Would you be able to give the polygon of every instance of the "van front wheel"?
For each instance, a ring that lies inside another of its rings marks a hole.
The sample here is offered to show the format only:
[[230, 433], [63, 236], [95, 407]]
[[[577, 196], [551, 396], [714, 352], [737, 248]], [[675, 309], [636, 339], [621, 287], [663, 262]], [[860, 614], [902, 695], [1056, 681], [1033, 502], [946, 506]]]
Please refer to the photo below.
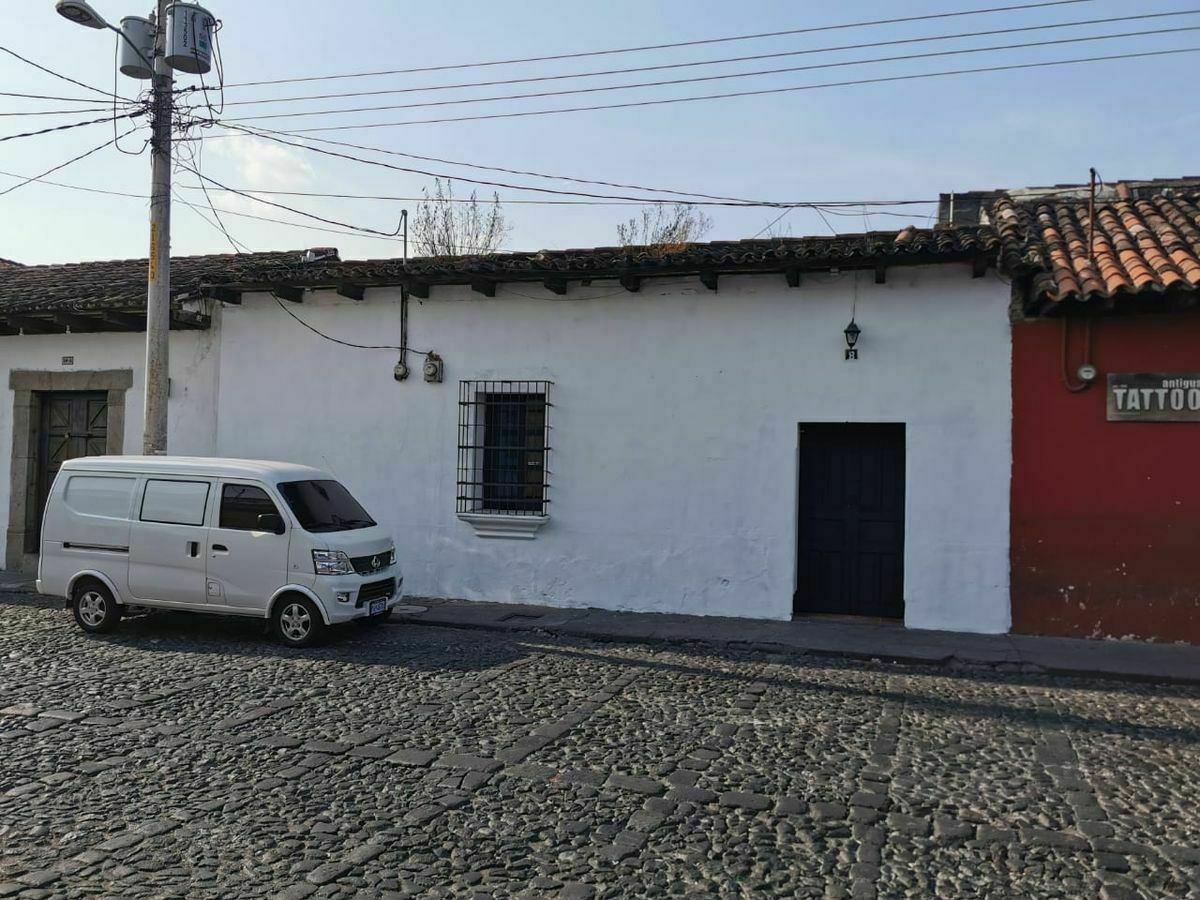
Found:
[[98, 581], [86, 580], [78, 584], [74, 589], [72, 607], [75, 620], [82, 629], [90, 633], [107, 633], [115, 629], [121, 618], [122, 612], [108, 588]]
[[304, 647], [318, 643], [326, 629], [320, 613], [310, 599], [298, 595], [286, 596], [278, 602], [275, 612], [275, 631], [284, 644], [294, 647]]

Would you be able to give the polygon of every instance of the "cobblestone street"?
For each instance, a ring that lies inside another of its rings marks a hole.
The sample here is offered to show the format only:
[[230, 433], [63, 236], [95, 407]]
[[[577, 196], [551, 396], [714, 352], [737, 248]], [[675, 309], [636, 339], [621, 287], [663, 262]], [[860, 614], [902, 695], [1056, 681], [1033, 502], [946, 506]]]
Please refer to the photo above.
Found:
[[346, 628], [319, 650], [288, 651], [264, 637], [256, 623], [165, 615], [126, 621], [108, 638], [86, 637], [62, 610], [24, 594], [0, 595], [0, 897], [204, 896], [640, 897], [1200, 897], [1200, 689], [849, 663], [803, 657], [615, 644], [398, 625]]

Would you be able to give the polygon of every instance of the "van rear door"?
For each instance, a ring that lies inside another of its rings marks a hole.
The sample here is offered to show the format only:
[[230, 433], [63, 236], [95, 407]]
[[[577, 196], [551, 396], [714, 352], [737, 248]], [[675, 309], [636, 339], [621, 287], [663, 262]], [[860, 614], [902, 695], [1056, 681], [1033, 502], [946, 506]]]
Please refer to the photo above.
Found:
[[129, 590], [134, 598], [163, 604], [194, 607], [206, 605], [205, 570], [209, 539], [206, 524], [210, 507], [215, 505], [215, 479], [191, 476], [145, 476], [131, 528], [129, 562]]

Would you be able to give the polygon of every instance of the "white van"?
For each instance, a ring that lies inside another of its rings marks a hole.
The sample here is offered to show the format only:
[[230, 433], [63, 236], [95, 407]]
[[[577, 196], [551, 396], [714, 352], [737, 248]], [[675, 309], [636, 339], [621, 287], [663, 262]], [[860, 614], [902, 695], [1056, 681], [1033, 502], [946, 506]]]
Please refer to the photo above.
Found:
[[78, 624], [88, 632], [110, 632], [130, 607], [151, 607], [270, 619], [282, 642], [302, 647], [318, 641], [327, 625], [362, 618], [382, 622], [399, 601], [402, 579], [391, 535], [377, 524], [339, 481], [318, 469], [278, 462], [157, 456], [137, 457], [97, 456], [64, 461], [50, 491], [43, 520], [37, 588], [40, 592], [64, 597]]

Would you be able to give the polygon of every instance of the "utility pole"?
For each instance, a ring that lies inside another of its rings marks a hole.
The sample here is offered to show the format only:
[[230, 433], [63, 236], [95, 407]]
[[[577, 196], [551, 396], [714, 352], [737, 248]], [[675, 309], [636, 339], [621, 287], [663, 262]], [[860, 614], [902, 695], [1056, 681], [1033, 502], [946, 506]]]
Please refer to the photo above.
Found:
[[168, 418], [170, 298], [171, 193], [173, 81], [172, 71], [166, 60], [167, 0], [157, 0], [157, 14], [155, 18], [154, 73], [152, 81], [152, 129], [151, 150], [152, 158], [146, 335], [143, 453], [148, 455], [163, 454], [167, 452]]
[[194, 3], [175, 4], [173, 14], [184, 19], [172, 23], [167, 14], [169, 0], [155, 0], [156, 9], [147, 20], [132, 16], [122, 19], [120, 28], [111, 25], [84, 0], [57, 0], [55, 10], [66, 19], [87, 28], [112, 30], [127, 47], [120, 71], [131, 77], [151, 81], [151, 189], [147, 303], [143, 435], [143, 454], [155, 455], [167, 452], [169, 368], [172, 128], [173, 110], [173, 68], [202, 75], [211, 69], [210, 30], [215, 22], [208, 12]]

